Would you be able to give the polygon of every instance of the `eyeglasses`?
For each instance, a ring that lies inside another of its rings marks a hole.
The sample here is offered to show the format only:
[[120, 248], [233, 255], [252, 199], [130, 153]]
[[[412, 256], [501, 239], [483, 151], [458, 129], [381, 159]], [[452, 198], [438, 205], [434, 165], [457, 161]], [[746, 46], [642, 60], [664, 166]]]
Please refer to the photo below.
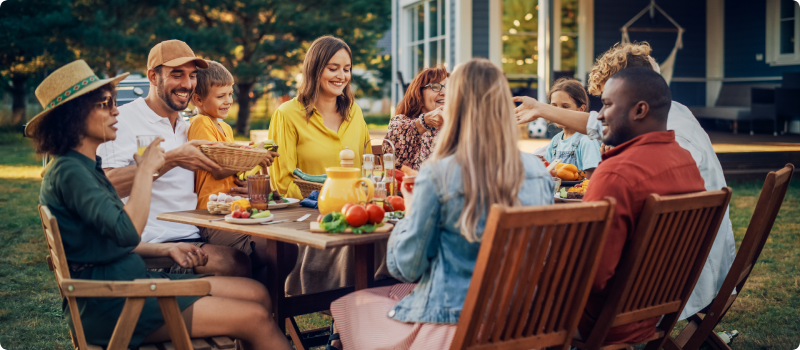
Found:
[[439, 92], [446, 87], [444, 84], [436, 83], [430, 83], [432, 84], [425, 85], [422, 89], [430, 87], [432, 91], [437, 92]]
[[112, 96], [108, 96], [105, 100], [100, 102], [96, 102], [95, 105], [102, 109], [109, 110], [114, 107], [117, 107], [117, 103], [115, 98]]

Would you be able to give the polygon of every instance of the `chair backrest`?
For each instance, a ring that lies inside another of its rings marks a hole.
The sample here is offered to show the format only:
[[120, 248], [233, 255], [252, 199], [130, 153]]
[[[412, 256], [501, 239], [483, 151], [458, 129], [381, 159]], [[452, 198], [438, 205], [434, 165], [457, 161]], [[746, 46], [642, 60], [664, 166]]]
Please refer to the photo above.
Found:
[[[61, 285], [61, 280], [71, 278], [63, 246], [58, 225], [56, 219], [46, 206], [40, 205], [38, 207], [41, 220], [48, 247], [48, 264], [55, 273], [56, 283], [59, 289], [59, 293], [63, 296]], [[88, 349], [79, 315], [80, 315], [75, 297], [67, 297], [68, 304], [75, 331], [75, 335], [71, 332], [73, 343], [78, 349]]]
[[686, 303], [698, 279], [727, 208], [731, 195], [731, 189], [727, 187], [721, 190], [669, 196], [650, 195], [646, 200], [632, 239], [618, 266], [608, 298], [595, 326], [587, 338], [586, 344], [588, 348], [597, 348], [602, 345], [610, 328], [664, 315], [658, 327], [669, 333]]
[[493, 205], [488, 216], [472, 279], [452, 344], [450, 349], [471, 349], [489, 347], [509, 349], [528, 349], [560, 346], [563, 350], [568, 348], [587, 300], [612, 218], [615, 204], [614, 199], [608, 197], [605, 201], [574, 204], [511, 208]]
[[730, 270], [737, 274], [736, 287], [737, 292], [741, 291], [752, 269], [755, 265], [766, 242], [773, 226], [791, 181], [794, 169], [793, 164], [787, 164], [784, 168], [776, 172], [770, 172], [767, 176], [753, 214], [747, 230]]

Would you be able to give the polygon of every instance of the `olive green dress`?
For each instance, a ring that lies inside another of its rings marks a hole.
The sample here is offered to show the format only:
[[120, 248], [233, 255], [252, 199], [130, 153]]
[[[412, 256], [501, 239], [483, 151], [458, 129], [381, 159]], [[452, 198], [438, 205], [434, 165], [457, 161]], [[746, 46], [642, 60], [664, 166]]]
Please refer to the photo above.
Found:
[[[181, 279], [199, 278], [199, 275], [175, 275], [146, 271], [143, 259], [132, 251], [141, 241], [129, 217], [123, 209], [123, 203], [101, 168], [101, 158], [91, 159], [73, 150], [57, 158], [49, 166], [43, 179], [39, 200], [42, 205], [46, 205], [57, 219], [67, 260], [71, 264], [82, 264], [84, 269], [70, 272], [72, 277], [78, 279], [129, 281], [136, 279], [158, 278]], [[125, 302], [125, 298], [76, 298], [87, 343], [107, 346]], [[152, 332], [165, 323], [156, 298], [147, 298], [130, 343], [131, 348], [137, 346]], [[179, 297], [178, 302], [182, 311], [193, 303], [200, 297]], [[66, 298], [61, 305], [70, 327], [74, 330]]]

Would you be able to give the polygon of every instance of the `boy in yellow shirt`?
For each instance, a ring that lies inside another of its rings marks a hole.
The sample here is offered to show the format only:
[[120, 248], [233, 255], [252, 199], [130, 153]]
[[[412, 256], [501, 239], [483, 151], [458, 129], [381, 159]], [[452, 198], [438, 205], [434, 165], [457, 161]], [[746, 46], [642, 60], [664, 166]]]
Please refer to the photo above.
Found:
[[[230, 142], [234, 141], [231, 127], [226, 123], [220, 121], [227, 117], [229, 109], [233, 101], [233, 76], [220, 63], [213, 61], [207, 61], [210, 66], [206, 69], [199, 69], [196, 77], [197, 81], [192, 101], [198, 110], [198, 114], [190, 120], [191, 124], [188, 133], [188, 140], [201, 140]], [[214, 173], [201, 170], [195, 171], [195, 191], [198, 195], [197, 209], [206, 209], [210, 194], [216, 194], [220, 192], [229, 192], [234, 185], [234, 176], [236, 171], [222, 169], [224, 170]]]
[[[234, 142], [232, 128], [226, 123], [222, 122], [227, 116], [233, 101], [233, 89], [234, 79], [230, 72], [219, 63], [214, 61], [208, 61], [208, 69], [199, 69], [196, 77], [197, 82], [192, 100], [193, 104], [198, 108], [198, 115], [192, 118], [188, 133], [188, 140], [199, 140]], [[232, 247], [240, 250], [249, 256], [252, 267], [252, 274], [255, 279], [263, 283], [267, 283], [266, 266], [269, 260], [266, 251], [266, 239], [242, 235], [220, 230], [201, 228], [200, 235], [203, 241], [213, 244]], [[223, 170], [216, 172], [210, 172], [199, 170], [195, 172], [195, 191], [198, 195], [197, 209], [206, 209], [209, 199], [209, 195], [221, 192], [229, 193], [235, 185], [235, 175], [237, 171]], [[272, 164], [273, 160], [279, 154], [269, 151], [260, 165], [265, 169]]]
[[[234, 142], [232, 128], [226, 123], [222, 122], [227, 116], [233, 101], [233, 88], [234, 80], [232, 75], [224, 66], [217, 62], [208, 60], [209, 68], [199, 70], [196, 77], [197, 82], [192, 99], [193, 104], [197, 107], [199, 114], [190, 120], [191, 124], [188, 133], [188, 140], [202, 140], [228, 142]], [[198, 195], [197, 209], [206, 209], [209, 199], [209, 195], [221, 192], [229, 193], [235, 185], [235, 175], [237, 171], [223, 169], [217, 172], [210, 172], [199, 170], [195, 172], [195, 191]], [[261, 165], [265, 168], [272, 163], [274, 153], [270, 152]]]

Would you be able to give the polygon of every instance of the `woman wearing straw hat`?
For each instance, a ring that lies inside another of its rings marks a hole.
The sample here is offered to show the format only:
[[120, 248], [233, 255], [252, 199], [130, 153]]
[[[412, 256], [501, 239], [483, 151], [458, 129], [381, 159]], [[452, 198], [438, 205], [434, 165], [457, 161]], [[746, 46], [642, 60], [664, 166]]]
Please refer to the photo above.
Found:
[[[103, 280], [130, 280], [148, 278], [186, 279], [204, 277], [197, 275], [177, 275], [146, 271], [142, 257], [168, 256], [184, 267], [203, 266], [208, 257], [202, 249], [187, 243], [141, 243], [141, 233], [147, 221], [154, 172], [161, 168], [164, 162], [164, 152], [159, 147], [160, 137], [150, 144], [141, 156], [135, 156], [138, 168], [129, 200], [123, 203], [101, 168], [102, 159], [94, 154], [99, 144], [116, 138], [117, 108], [115, 98], [115, 85], [129, 73], [110, 79], [98, 79], [84, 61], [79, 60], [60, 68], [47, 77], [36, 90], [36, 95], [45, 110], [32, 119], [24, 132], [33, 139], [38, 153], [46, 153], [56, 157], [45, 172], [40, 195], [40, 203], [48, 207], [57, 219], [72, 278]], [[244, 349], [289, 348], [288, 342], [273, 320], [267, 290], [258, 282], [243, 278], [205, 276], [211, 287], [210, 297], [179, 297], [178, 301], [192, 337], [227, 335], [239, 339]], [[125, 298], [79, 298], [78, 302], [87, 342], [97, 345], [107, 345], [125, 302]], [[145, 341], [163, 341], [169, 338], [157, 301], [148, 297], [129, 345], [133, 348]], [[65, 302], [63, 312], [69, 313]]]

